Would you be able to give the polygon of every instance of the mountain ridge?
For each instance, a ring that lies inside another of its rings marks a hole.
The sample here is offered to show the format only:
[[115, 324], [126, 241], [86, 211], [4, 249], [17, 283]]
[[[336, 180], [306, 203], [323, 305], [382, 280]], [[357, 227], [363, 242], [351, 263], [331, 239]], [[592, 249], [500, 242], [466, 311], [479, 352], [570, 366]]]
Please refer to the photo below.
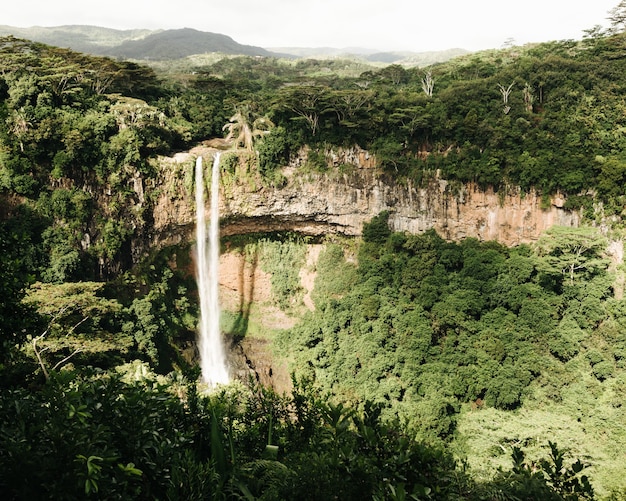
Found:
[[357, 56], [369, 62], [390, 63], [403, 62], [407, 63], [414, 62], [418, 65], [422, 66], [439, 62], [444, 62], [452, 58], [468, 54], [471, 52], [461, 48], [453, 48], [437, 51], [425, 51], [421, 52], [403, 51], [382, 51], [359, 47], [346, 47], [342, 48], [326, 47], [270, 47], [268, 50], [279, 53], [286, 54], [301, 58], [335, 58]]
[[408, 51], [383, 51], [353, 47], [340, 48], [328, 47], [309, 48], [305, 47], [269, 48], [240, 44], [228, 35], [202, 31], [191, 28], [170, 29], [164, 30], [134, 29], [122, 30], [90, 25], [65, 25], [50, 27], [33, 26], [29, 27], [14, 27], [0, 24], [0, 36], [12, 35], [16, 37], [96, 55], [130, 59], [159, 61], [181, 59], [195, 54], [212, 53], [222, 53], [230, 55], [245, 55], [255, 57], [320, 58], [355, 57], [371, 63], [402, 64], [413, 66], [424, 66], [441, 62], [470, 52], [456, 47], [441, 51], [412, 52]]
[[51, 27], [32, 26], [27, 28], [4, 25], [0, 25], [0, 36], [12, 35], [16, 37], [65, 48], [97, 55], [105, 55], [107, 48], [117, 46], [125, 41], [143, 38], [158, 31], [145, 29], [122, 30], [86, 25], [66, 25]]
[[201, 31], [190, 28], [183, 28], [174, 30], [166, 30], [151, 34], [142, 39], [125, 41], [111, 51], [111, 55], [124, 58], [158, 60], [176, 59], [207, 52], [221, 52], [229, 54], [235, 54], [253, 56], [263, 56], [268, 57], [274, 55], [269, 51], [260, 47], [240, 44], [230, 37], [226, 35]]

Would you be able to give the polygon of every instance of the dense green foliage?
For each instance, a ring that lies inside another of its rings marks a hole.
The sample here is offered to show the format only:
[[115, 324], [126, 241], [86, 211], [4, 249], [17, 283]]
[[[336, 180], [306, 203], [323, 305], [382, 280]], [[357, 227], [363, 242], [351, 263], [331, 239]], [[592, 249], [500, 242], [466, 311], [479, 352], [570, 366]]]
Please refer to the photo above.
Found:
[[[27, 225], [34, 232], [29, 238], [38, 279], [59, 282], [83, 277], [100, 279], [112, 277], [136, 264], [132, 246], [149, 230], [150, 195], [143, 196], [156, 183], [160, 172], [151, 158], [224, 134], [224, 126], [245, 135], [245, 155], [261, 176], [280, 186], [280, 168], [304, 145], [310, 145], [309, 165], [322, 172], [330, 160], [324, 156], [329, 147], [358, 145], [375, 152], [380, 165], [393, 176], [421, 181], [438, 173], [447, 179], [503, 188], [511, 184], [548, 193], [560, 190], [568, 195], [568, 208], [585, 207], [587, 216], [594, 217], [594, 199], [586, 190], [595, 189], [595, 199], [604, 201], [604, 214], [619, 214], [626, 179], [621, 134], [623, 118], [623, 34], [473, 54], [425, 70], [394, 65], [378, 69], [335, 61], [302, 60], [296, 63], [270, 58], [227, 58], [179, 73], [162, 74], [163, 81], [149, 67], [81, 54], [7, 37], [0, 43], [0, 145], [0, 188], [4, 194], [25, 197], [30, 203]], [[351, 72], [338, 77], [347, 66]]]
[[[153, 101], [165, 93], [151, 70], [134, 64], [90, 57], [62, 50], [8, 38], [2, 40], [0, 47], [0, 65], [2, 72], [0, 87], [0, 143], [2, 147], [0, 158], [0, 190], [6, 195], [17, 195], [29, 201], [30, 210], [21, 214], [31, 248], [23, 249], [34, 258], [31, 269], [41, 279], [53, 282], [108, 276], [119, 272], [129, 250], [131, 234], [144, 226], [142, 213], [130, 213], [128, 206], [137, 201], [137, 195], [128, 185], [136, 175], [147, 178], [155, 177], [155, 173], [148, 161], [150, 156], [181, 144], [188, 132], [185, 125], [167, 117], [146, 101]], [[107, 190], [112, 196], [105, 208], [97, 198]], [[83, 241], [86, 233], [90, 241]]]
[[552, 446], [552, 455], [534, 472], [516, 450], [514, 468], [486, 484], [474, 484], [447, 453], [414, 441], [391, 424], [382, 423], [378, 406], [368, 405], [362, 413], [324, 401], [306, 384], [296, 384], [292, 398], [280, 397], [263, 388], [248, 389], [235, 385], [209, 396], [198, 395], [195, 385], [180, 379], [156, 379], [141, 363], [120, 367], [117, 374], [74, 375], [62, 372], [35, 392], [17, 388], [0, 394], [0, 494], [6, 499], [163, 499], [178, 500], [225, 499], [303, 500], [424, 499], [492, 499], [492, 495], [521, 496], [530, 500], [585, 499], [594, 492], [581, 472], [585, 465], [564, 461], [563, 452]]
[[[625, 376], [624, 299], [614, 299], [614, 279], [603, 253], [607, 243], [595, 229], [553, 228], [534, 248], [524, 245], [509, 249], [495, 243], [467, 239], [458, 243], [445, 242], [434, 231], [419, 235], [392, 234], [386, 226], [388, 214], [382, 213], [363, 229], [364, 239], [358, 250], [358, 267], [346, 261], [342, 247], [329, 244], [317, 263], [318, 278], [312, 295], [316, 306], [297, 326], [278, 335], [279, 349], [293, 357], [292, 369], [297, 373], [313, 379], [320, 388], [357, 408], [369, 400], [381, 406], [383, 417], [400, 420], [422, 440], [455, 444], [461, 454], [500, 455], [512, 443], [543, 436], [543, 429], [518, 429], [498, 438], [483, 430], [482, 434], [498, 444], [490, 451], [469, 450], [457, 428], [473, 422], [472, 412], [490, 408], [525, 413], [550, 410], [555, 421], [569, 415], [588, 431], [568, 430], [577, 436], [606, 432], [616, 441], [616, 447], [584, 448], [598, 463], [596, 474], [619, 465], [620, 450], [625, 444], [621, 406]], [[624, 488], [623, 484], [604, 478], [604, 488]], [[491, 415], [484, 420], [493, 423], [517, 418]], [[581, 391], [589, 394], [584, 403], [579, 399]]]
[[28, 257], [19, 252], [20, 247], [27, 247], [28, 236], [18, 228], [11, 228], [10, 224], [0, 224], [0, 288], [3, 296], [0, 305], [0, 369], [16, 355], [15, 347], [20, 345], [24, 342], [29, 328], [32, 328], [34, 311], [22, 303], [29, 277], [29, 266]]
[[[422, 429], [444, 439], [454, 431], [455, 417], [460, 403], [474, 401], [504, 409], [517, 409], [529, 393], [531, 382], [546, 379], [551, 372], [566, 370], [564, 364], [578, 355], [587, 339], [592, 366], [605, 362], [596, 375], [601, 381], [623, 365], [622, 346], [626, 338], [591, 340], [598, 326], [619, 325], [626, 320], [621, 316], [622, 302], [612, 299], [611, 279], [607, 274], [608, 261], [600, 258], [601, 239], [586, 230], [559, 230], [561, 241], [549, 238], [551, 248], [538, 255], [525, 246], [507, 249], [495, 243], [467, 239], [460, 243], [448, 243], [432, 232], [417, 236], [382, 231], [388, 215], [382, 214], [365, 227], [355, 280], [344, 280], [343, 290], [315, 295], [317, 310], [296, 328], [283, 336], [283, 345], [298, 352], [296, 367], [312, 376], [325, 388], [355, 403], [367, 399], [384, 405]], [[333, 259], [321, 258], [322, 287], [326, 290], [333, 274], [335, 284], [343, 272], [344, 256], [331, 248]], [[551, 380], [542, 382], [557, 399], [564, 381]], [[573, 250], [575, 239], [586, 242], [586, 249], [578, 254]]]
[[228, 59], [205, 67], [205, 71], [243, 92], [239, 98], [260, 115], [267, 115], [289, 140], [283, 141], [286, 155], [297, 145], [358, 145], [375, 152], [382, 165], [392, 173], [421, 180], [425, 174], [439, 169], [444, 177], [498, 187], [514, 184], [528, 190], [534, 187], [547, 192], [560, 190], [572, 196], [592, 187], [605, 199], [623, 196], [623, 147], [619, 130], [623, 121], [622, 104], [624, 65], [624, 35], [590, 37], [581, 42], [565, 41], [482, 53], [458, 58], [426, 70], [392, 65], [382, 69], [363, 70], [360, 74], [333, 78], [340, 70], [333, 61], [303, 61], [291, 66], [271, 58], [259, 60]]

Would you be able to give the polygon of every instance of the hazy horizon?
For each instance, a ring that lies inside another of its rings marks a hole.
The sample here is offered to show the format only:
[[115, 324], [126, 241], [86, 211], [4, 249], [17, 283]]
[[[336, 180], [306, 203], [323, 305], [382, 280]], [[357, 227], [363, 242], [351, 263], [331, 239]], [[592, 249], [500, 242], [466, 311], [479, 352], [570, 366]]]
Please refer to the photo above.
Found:
[[236, 3], [181, 0], [177, 2], [140, 0], [131, 2], [111, 0], [105, 4], [90, 4], [88, 8], [77, 0], [58, 0], [54, 3], [41, 0], [25, 0], [5, 6], [0, 24], [16, 27], [51, 27], [67, 25], [89, 25], [115, 29], [176, 29], [185, 27], [229, 36], [239, 43], [269, 48], [291, 47], [308, 48], [330, 47], [335, 48], [355, 47], [385, 51], [407, 51], [420, 52], [460, 48], [472, 51], [500, 47], [508, 40], [518, 45], [564, 39], [582, 39], [583, 31], [598, 25], [608, 27], [608, 11], [620, 2], [614, 0], [599, 0], [572, 8], [571, 0], [526, 0], [522, 2], [509, 2], [505, 9], [499, 0], [443, 0], [421, 6], [410, 0], [389, 0], [382, 6], [373, 0], [321, 0], [315, 4], [302, 0], [267, 0], [263, 3], [244, 0]]

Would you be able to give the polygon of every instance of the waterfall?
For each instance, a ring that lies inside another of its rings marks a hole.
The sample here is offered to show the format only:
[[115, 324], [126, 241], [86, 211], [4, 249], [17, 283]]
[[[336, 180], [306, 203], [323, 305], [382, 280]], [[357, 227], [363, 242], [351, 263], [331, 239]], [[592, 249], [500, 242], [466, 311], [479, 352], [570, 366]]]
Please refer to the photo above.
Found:
[[198, 335], [202, 381], [213, 387], [218, 384], [228, 383], [229, 377], [221, 336], [220, 325], [220, 313], [218, 295], [219, 259], [219, 169], [220, 154], [216, 153], [212, 167], [210, 224], [207, 249], [207, 242], [204, 199], [204, 187], [202, 157], [197, 158], [195, 170], [197, 223], [196, 223], [197, 257], [196, 261], [198, 286], [200, 303], [200, 319]]

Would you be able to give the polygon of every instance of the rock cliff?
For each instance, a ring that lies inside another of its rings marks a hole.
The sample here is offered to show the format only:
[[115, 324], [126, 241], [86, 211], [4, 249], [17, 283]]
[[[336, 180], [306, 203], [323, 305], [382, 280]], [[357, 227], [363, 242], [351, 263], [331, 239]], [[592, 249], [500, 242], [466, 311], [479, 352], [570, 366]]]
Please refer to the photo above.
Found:
[[[337, 234], [356, 236], [361, 234], [363, 224], [382, 211], [389, 211], [392, 230], [420, 233], [433, 228], [443, 237], [451, 241], [473, 236], [482, 240], [496, 240], [509, 246], [536, 240], [544, 230], [554, 225], [579, 226], [579, 213], [564, 209], [564, 200], [560, 195], [553, 196], [548, 205], [535, 193], [524, 194], [515, 188], [505, 192], [483, 191], [473, 184], [461, 185], [434, 177], [420, 187], [408, 181], [399, 181], [377, 169], [375, 159], [364, 150], [350, 149], [326, 154], [330, 165], [326, 172], [306, 172], [301, 168], [305, 152], [283, 170], [284, 181], [280, 187], [262, 185], [257, 182], [225, 180], [222, 184], [221, 211], [223, 223], [221, 229], [223, 235], [290, 230], [312, 235]], [[196, 156], [201, 155], [210, 163], [213, 153], [210, 149], [199, 147], [189, 152], [162, 160], [162, 187], [155, 202], [153, 244], [160, 245], [175, 243], [190, 237], [195, 219], [191, 183], [185, 183]]]
[[[305, 151], [282, 170], [283, 179], [278, 188], [262, 183], [254, 173], [234, 171], [231, 163], [223, 169], [221, 183], [221, 235], [229, 235], [289, 230], [311, 235], [341, 234], [355, 237], [362, 233], [363, 224], [382, 211], [390, 211], [389, 221], [394, 230], [418, 233], [433, 228], [443, 237], [452, 241], [472, 236], [482, 240], [497, 240], [506, 245], [536, 241], [543, 231], [554, 225], [579, 226], [579, 214], [563, 209], [564, 200], [557, 195], [547, 204], [534, 193], [524, 195], [514, 189], [506, 193], [480, 190], [477, 186], [455, 184], [435, 177], [420, 187], [381, 173], [373, 157], [363, 150], [352, 149], [339, 152], [327, 152], [328, 169], [323, 173], [307, 171]], [[195, 212], [193, 173], [196, 156], [203, 156], [208, 173], [215, 150], [199, 147], [187, 153], [161, 159], [161, 178], [151, 193], [146, 193], [154, 202], [151, 241], [143, 243], [156, 247], [189, 242], [194, 240]], [[293, 326], [297, 319], [278, 309], [273, 302], [270, 276], [254, 261], [234, 249], [222, 253], [220, 267], [220, 300], [223, 308], [241, 321], [247, 334], [248, 322], [254, 323], [257, 330], [269, 332]], [[266, 337], [257, 335], [245, 336], [231, 350], [231, 365], [241, 378], [249, 374], [281, 393], [290, 390], [289, 369], [285, 361], [275, 360]], [[314, 309], [310, 296], [315, 280], [315, 263], [321, 251], [321, 246], [308, 245], [306, 265], [300, 270], [301, 287], [304, 293], [303, 308]]]

